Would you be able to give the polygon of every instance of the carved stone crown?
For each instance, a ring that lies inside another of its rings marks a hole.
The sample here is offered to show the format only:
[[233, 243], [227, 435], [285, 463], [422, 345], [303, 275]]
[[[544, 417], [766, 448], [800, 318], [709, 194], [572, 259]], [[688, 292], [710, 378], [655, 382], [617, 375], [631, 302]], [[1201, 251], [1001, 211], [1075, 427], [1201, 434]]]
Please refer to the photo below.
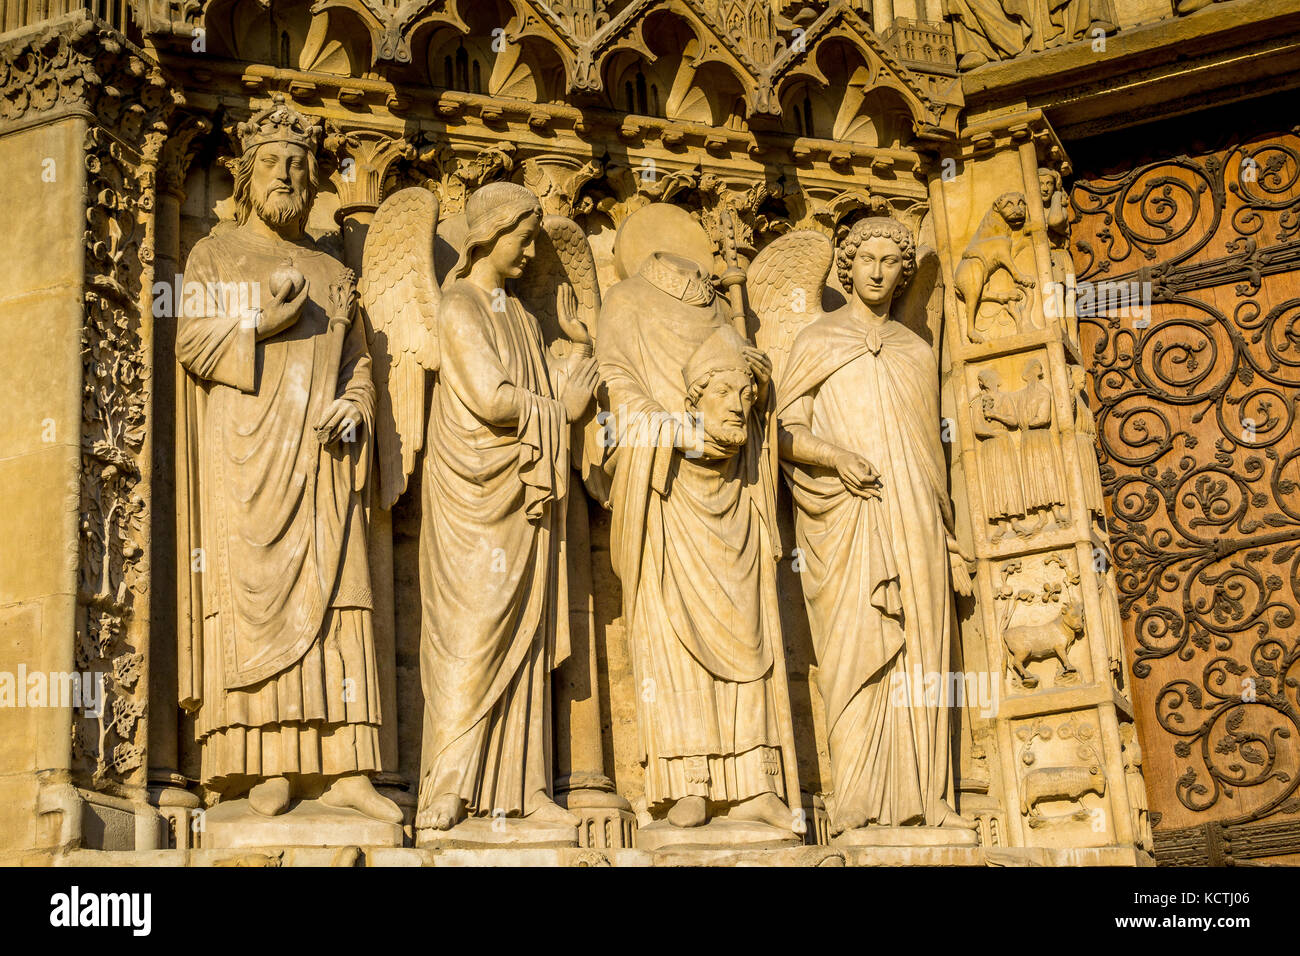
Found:
[[286, 104], [283, 94], [276, 93], [270, 107], [256, 114], [248, 121], [239, 124], [238, 131], [242, 148], [245, 152], [263, 144], [273, 142], [293, 143], [301, 146], [310, 152], [315, 152], [320, 142], [323, 129], [319, 121], [313, 121]]

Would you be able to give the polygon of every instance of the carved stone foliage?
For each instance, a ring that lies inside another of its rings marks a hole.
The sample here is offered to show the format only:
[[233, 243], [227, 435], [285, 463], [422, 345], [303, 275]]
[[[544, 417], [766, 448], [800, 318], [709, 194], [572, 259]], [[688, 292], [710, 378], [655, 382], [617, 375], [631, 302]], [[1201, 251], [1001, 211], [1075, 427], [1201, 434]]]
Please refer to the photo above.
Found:
[[96, 786], [111, 781], [125, 782], [142, 767], [144, 752], [138, 734], [146, 707], [141, 636], [145, 624], [137, 610], [148, 583], [148, 488], [143, 476], [151, 371], [139, 305], [142, 259], [150, 258], [145, 222], [152, 208], [151, 177], [141, 178], [131, 151], [100, 129], [92, 127], [86, 139], [86, 165], [91, 202], [84, 236], [89, 280], [85, 293], [86, 317], [82, 335], [83, 377], [79, 603], [76, 668], [103, 681], [105, 706], [99, 715], [84, 714], [74, 726], [74, 756]]
[[456, 149], [442, 137], [424, 133], [411, 149], [404, 149], [401, 157], [390, 165], [383, 181], [383, 192], [385, 196], [407, 186], [422, 186], [430, 189], [438, 196], [441, 214], [445, 217], [463, 212], [466, 199], [473, 190], [487, 183], [508, 177], [516, 165], [514, 145], [507, 143], [468, 149]]
[[1213, 818], [1230, 825], [1300, 811], [1300, 705], [1296, 609], [1300, 594], [1300, 449], [1293, 428], [1300, 391], [1300, 283], [1289, 272], [1300, 263], [1300, 137], [1290, 132], [1228, 142], [1215, 149], [1162, 157], [1118, 174], [1084, 179], [1072, 191], [1074, 254], [1080, 283], [1100, 282], [1091, 314], [1080, 308], [1084, 354], [1093, 374], [1092, 391], [1119, 594], [1153, 801], [1166, 826], [1185, 827]]
[[119, 35], [83, 19], [71, 18], [44, 32], [30, 35], [0, 57], [0, 68], [10, 86], [2, 119], [23, 119], [38, 111], [80, 110], [94, 117], [84, 143], [86, 176], [84, 320], [82, 332], [82, 405], [76, 670], [103, 685], [103, 706], [99, 713], [79, 711], [73, 724], [72, 758], [82, 783], [97, 787], [143, 782], [146, 699], [149, 480], [148, 475], [152, 329], [142, 301], [152, 272], [154, 198], [169, 115], [181, 98], [143, 54]]
[[177, 89], [167, 81], [162, 72], [122, 36], [85, 16], [69, 16], [42, 30], [16, 35], [0, 46], [0, 123], [16, 122], [36, 114], [80, 108], [101, 125], [117, 132], [127, 141], [139, 141], [161, 114], [167, 112], [182, 99]]

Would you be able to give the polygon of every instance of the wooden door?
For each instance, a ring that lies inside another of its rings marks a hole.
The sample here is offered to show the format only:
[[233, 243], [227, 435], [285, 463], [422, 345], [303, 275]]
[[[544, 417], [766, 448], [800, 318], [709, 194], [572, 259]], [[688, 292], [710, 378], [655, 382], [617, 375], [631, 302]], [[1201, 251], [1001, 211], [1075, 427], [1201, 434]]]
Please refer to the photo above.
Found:
[[1300, 367], [1300, 135], [1276, 124], [1280, 112], [1264, 106], [1200, 116], [1143, 133], [1130, 131], [1072, 148], [1078, 174], [1071, 198], [1082, 351], [1091, 373], [1089, 399], [1097, 419], [1102, 477], [1125, 635], [1126, 677], [1140, 734], [1158, 861], [1165, 864], [1300, 860], [1300, 624], [1300, 430], [1296, 427]]

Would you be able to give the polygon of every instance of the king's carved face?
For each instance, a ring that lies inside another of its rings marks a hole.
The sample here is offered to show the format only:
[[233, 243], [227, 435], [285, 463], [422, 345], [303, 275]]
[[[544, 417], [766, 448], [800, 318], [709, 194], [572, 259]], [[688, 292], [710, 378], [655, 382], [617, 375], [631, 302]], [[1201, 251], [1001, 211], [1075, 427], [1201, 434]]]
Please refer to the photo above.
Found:
[[756, 399], [756, 390], [751, 374], [739, 369], [722, 369], [711, 374], [708, 381], [693, 402], [693, 409], [698, 416], [699, 424], [705, 436], [724, 453], [732, 454], [747, 441], [747, 419]]
[[892, 300], [905, 266], [903, 251], [895, 240], [882, 236], [872, 236], [860, 244], [853, 262], [851, 275], [855, 294], [866, 304], [874, 307], [887, 306]]
[[310, 173], [308, 152], [304, 147], [293, 143], [269, 142], [258, 147], [251, 167], [249, 195], [255, 214], [269, 225], [280, 229], [295, 222], [303, 226], [310, 206]]
[[505, 233], [495, 242], [489, 255], [493, 266], [501, 276], [512, 279], [520, 277], [535, 254], [535, 241], [540, 228], [540, 218], [536, 213], [530, 213], [510, 231]]

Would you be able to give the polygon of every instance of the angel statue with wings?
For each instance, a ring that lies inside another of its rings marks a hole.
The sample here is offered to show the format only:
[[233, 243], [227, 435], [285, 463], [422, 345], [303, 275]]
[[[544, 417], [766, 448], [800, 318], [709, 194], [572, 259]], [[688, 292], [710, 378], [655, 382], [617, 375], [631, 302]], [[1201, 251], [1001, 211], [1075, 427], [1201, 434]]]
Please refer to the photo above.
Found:
[[[777, 399], [779, 453], [795, 502], [795, 534], [803, 565], [801, 578], [818, 667], [817, 682], [825, 708], [833, 791], [828, 800], [834, 831], [919, 825], [970, 830], [974, 824], [954, 811], [949, 701], [911, 692], [948, 675], [955, 622], [952, 592], [971, 593], [971, 581], [954, 536], [945, 460], [940, 438], [940, 378], [933, 344], [938, 335], [925, 325], [925, 306], [900, 297], [917, 270], [916, 240], [904, 225], [886, 217], [857, 221], [833, 256], [829, 240], [811, 233], [793, 233], [768, 246], [750, 269], [749, 282], [760, 325], [757, 341], [778, 361]], [[848, 303], [825, 313], [818, 308], [833, 260]], [[789, 307], [802, 289], [808, 290], [802, 313]], [[930, 343], [909, 326], [921, 326]]]
[[[380, 206], [367, 237], [361, 294], [371, 328], [379, 396], [376, 418], [381, 504], [388, 508], [402, 494], [423, 446], [420, 570], [422, 609], [420, 660], [425, 703], [422, 764], [416, 827], [426, 835], [454, 827], [467, 817], [528, 818], [535, 823], [576, 827], [578, 819], [553, 801], [550, 673], [568, 654], [569, 621], [565, 555], [566, 498], [570, 487], [571, 425], [586, 413], [598, 382], [590, 334], [578, 317], [581, 302], [568, 284], [552, 299], [552, 319], [569, 341], [565, 348], [547, 348], [545, 324], [506, 285], [517, 279], [529, 283], [529, 264], [540, 246], [565, 242], [542, 232], [544, 214], [536, 197], [522, 186], [501, 182], [480, 187], [466, 202], [463, 249], [444, 290], [436, 280], [433, 249], [439, 209], [433, 193], [417, 188], [398, 191]], [[436, 372], [424, 436], [425, 371]]]

